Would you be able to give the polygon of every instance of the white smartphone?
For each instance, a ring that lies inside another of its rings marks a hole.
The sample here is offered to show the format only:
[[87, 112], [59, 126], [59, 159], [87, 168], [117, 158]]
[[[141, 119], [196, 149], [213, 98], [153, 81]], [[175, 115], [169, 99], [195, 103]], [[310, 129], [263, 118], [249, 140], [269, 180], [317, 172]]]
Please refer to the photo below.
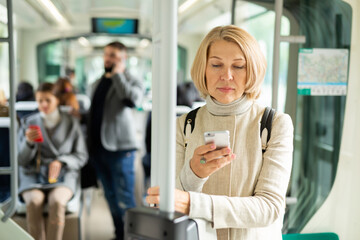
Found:
[[214, 143], [215, 143], [216, 147], [216, 149], [220, 149], [225, 147], [229, 147], [230, 145], [230, 140], [229, 142], [230, 135], [228, 130], [223, 130], [225, 131], [217, 131], [205, 132], [204, 135], [204, 140], [205, 144]]

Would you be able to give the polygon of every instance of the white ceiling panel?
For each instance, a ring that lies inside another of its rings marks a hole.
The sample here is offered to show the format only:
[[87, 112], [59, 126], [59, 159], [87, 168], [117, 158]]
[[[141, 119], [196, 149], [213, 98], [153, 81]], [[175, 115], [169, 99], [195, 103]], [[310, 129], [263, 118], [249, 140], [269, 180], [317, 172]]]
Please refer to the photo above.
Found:
[[[24, 28], [41, 28], [48, 25], [45, 21], [42, 16], [37, 13], [25, 0], [21, 0], [13, 1], [15, 0], [12, 1], [13, 5], [14, 19], [14, 23], [15, 27], [19, 29]], [[6, 7], [6, 1], [4, 0], [0, 0], [0, 4]]]
[[[56, 25], [49, 15], [40, 11], [48, 12], [44, 9], [36, 11], [34, 8], [38, 0], [13, 0], [15, 17], [16, 21], [14, 25], [18, 28], [37, 29], [42, 29], [45, 27], [53, 26], [55, 30], [61, 30], [82, 29], [89, 32], [91, 28], [91, 17], [110, 17], [139, 18], [139, 32], [146, 35], [151, 35], [152, 21], [152, 0], [51, 0], [69, 21], [69, 26], [62, 26]], [[230, 24], [230, 16], [231, 0], [197, 0], [189, 9], [178, 15], [179, 27], [179, 33], [184, 33], [188, 34], [197, 33], [205, 33], [212, 25]], [[5, 5], [6, 0], [0, 0], [0, 4]], [[187, 0], [179, 0], [179, 6], [186, 1]]]

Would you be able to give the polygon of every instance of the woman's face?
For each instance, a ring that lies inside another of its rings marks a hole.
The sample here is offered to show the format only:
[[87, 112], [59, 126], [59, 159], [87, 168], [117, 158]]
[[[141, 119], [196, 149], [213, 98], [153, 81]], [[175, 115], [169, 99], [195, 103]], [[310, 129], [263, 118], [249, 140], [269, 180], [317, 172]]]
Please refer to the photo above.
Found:
[[244, 93], [247, 76], [246, 69], [246, 62], [245, 57], [239, 46], [236, 43], [223, 40], [219, 40], [212, 43], [209, 50], [205, 74], [206, 78], [206, 83], [209, 94], [219, 102], [225, 104], [230, 103], [240, 98]]
[[58, 107], [59, 101], [52, 93], [48, 92], [36, 92], [36, 100], [38, 104], [38, 108], [40, 112], [42, 112], [46, 114], [50, 114], [51, 113]]

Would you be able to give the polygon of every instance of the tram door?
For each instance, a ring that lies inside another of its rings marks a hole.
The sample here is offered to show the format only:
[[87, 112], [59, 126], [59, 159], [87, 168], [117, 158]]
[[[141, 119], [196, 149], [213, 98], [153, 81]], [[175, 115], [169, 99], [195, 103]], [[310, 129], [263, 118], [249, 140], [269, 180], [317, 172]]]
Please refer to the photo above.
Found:
[[[245, 28], [258, 40], [268, 61], [268, 68], [260, 101], [265, 105], [271, 105], [272, 98], [276, 98], [278, 110], [288, 113], [292, 118], [294, 125], [294, 157], [292, 175], [288, 192], [288, 197], [297, 200], [287, 207], [283, 232], [288, 233], [300, 232], [326, 199], [334, 182], [339, 156], [340, 143], [343, 125], [346, 96], [346, 91], [351, 28], [352, 10], [348, 4], [340, 0], [330, 0], [326, 1], [318, 0], [313, 1], [301, 0], [284, 0], [281, 22], [281, 36], [305, 36], [305, 42], [292, 44], [281, 42], [280, 46], [279, 83], [278, 96], [272, 96], [272, 62], [275, 21], [274, 4], [267, 1], [239, 1], [235, 1], [234, 17], [235, 25]], [[314, 74], [308, 69], [301, 68], [313, 60]], [[314, 86], [303, 86], [303, 81], [310, 81]], [[339, 61], [334, 60], [329, 52], [336, 54]], [[314, 75], [323, 73], [322, 78], [316, 80]], [[332, 72], [338, 74], [337, 78], [332, 79]], [[304, 75], [310, 80], [304, 79]], [[321, 55], [323, 50], [325, 55]]]

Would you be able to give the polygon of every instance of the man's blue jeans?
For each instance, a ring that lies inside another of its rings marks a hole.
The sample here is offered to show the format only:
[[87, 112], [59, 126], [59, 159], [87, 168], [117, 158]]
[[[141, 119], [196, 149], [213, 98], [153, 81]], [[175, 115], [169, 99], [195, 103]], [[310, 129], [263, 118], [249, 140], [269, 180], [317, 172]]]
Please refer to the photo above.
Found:
[[90, 157], [94, 166], [98, 177], [102, 183], [107, 201], [111, 212], [115, 228], [116, 239], [123, 239], [124, 231], [124, 224], [123, 220], [126, 209], [135, 207], [135, 198], [134, 193], [135, 177], [134, 170], [135, 150], [110, 152], [101, 147]]

